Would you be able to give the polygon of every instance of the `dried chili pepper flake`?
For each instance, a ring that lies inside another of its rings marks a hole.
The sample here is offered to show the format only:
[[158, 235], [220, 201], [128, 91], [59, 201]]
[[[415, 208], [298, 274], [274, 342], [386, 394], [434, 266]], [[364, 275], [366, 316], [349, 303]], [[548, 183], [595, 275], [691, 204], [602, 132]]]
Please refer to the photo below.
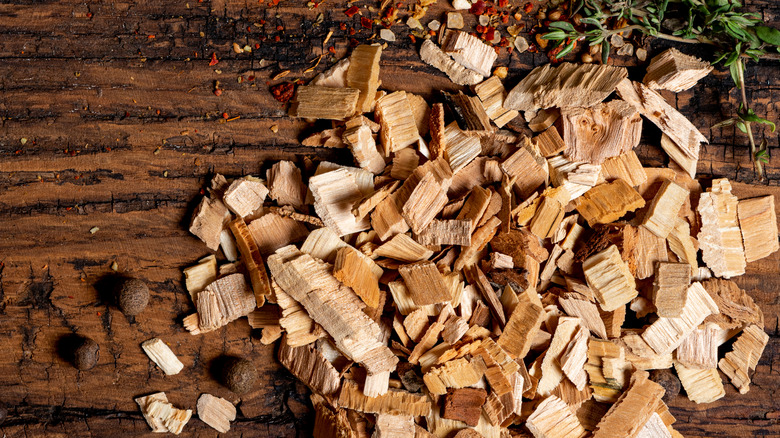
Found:
[[293, 96], [294, 92], [294, 84], [290, 82], [282, 82], [282, 83], [272, 86], [270, 90], [274, 98], [278, 101], [284, 103], [288, 102]]
[[373, 21], [370, 19], [366, 17], [361, 17], [360, 22], [361, 22], [361, 26], [368, 29], [372, 28], [373, 24]]
[[497, 11], [494, 6], [488, 6], [486, 10], [485, 14], [489, 16], [492, 16], [497, 14]]
[[485, 34], [485, 38], [487, 41], [491, 41], [494, 39], [495, 35], [495, 29], [492, 27], [488, 27]]
[[485, 12], [486, 6], [485, 2], [482, 0], [478, 0], [477, 2], [473, 3], [469, 11], [471, 13], [477, 15], [481, 15]]
[[353, 5], [345, 11], [344, 12], [347, 17], [351, 18], [360, 11], [358, 7]]
[[259, 43], [255, 43], [254, 47], [255, 49], [259, 49], [260, 48], [260, 44]]
[[510, 46], [509, 45], [509, 43], [506, 37], [503, 37], [500, 39], [499, 46], [504, 47]]
[[278, 35], [274, 37], [274, 41], [277, 42], [279, 42], [281, 38], [280, 39], [280, 35], [279, 37]]
[[255, 80], [255, 76], [251, 75], [248, 78], [249, 81], [253, 81]]
[[498, 0], [498, 6], [502, 8], [503, 8], [507, 7], [509, 3], [508, 0]]
[[217, 64], [218, 64], [219, 60], [217, 58], [216, 53], [212, 53], [210, 63], [209, 61], [209, 66], [213, 66]]
[[524, 12], [528, 14], [529, 13], [533, 10], [533, 4], [530, 2], [528, 2], [524, 5], [523, 10]]
[[351, 38], [349, 42], [350, 47], [357, 47], [359, 45], [359, 41], [353, 38]]
[[247, 26], [247, 32], [251, 32], [251, 26]]
[[228, 119], [229, 117], [229, 116], [227, 112], [223, 112], [222, 115], [222, 116], [224, 119]]
[[213, 92], [217, 97], [218, 95], [218, 97], [222, 95], [222, 91], [221, 89], [217, 89]]
[[538, 49], [536, 45], [534, 44], [530, 44], [527, 51], [531, 53], [537, 53], [538, 51]]
[[345, 22], [344, 24], [343, 22], [339, 24], [339, 26], [340, 30], [345, 31], [347, 27]]
[[476, 28], [475, 28], [478, 33], [483, 34], [487, 31], [486, 27], [481, 25], [477, 25]]
[[352, 26], [349, 30], [348, 34], [351, 36], [351, 35], [355, 35], [356, 33], [356, 31]]
[[283, 31], [284, 29], [285, 28], [281, 25], [278, 25], [276, 28], [277, 31]]
[[415, 36], [410, 34], [411, 35], [408, 35], [412, 43], [416, 43], [416, 38]]
[[328, 50], [331, 54], [335, 54], [336, 50], [335, 52], [335, 48], [334, 46], [330, 46], [328, 49]]
[[501, 20], [501, 21], [503, 24], [507, 24], [509, 21], [509, 16], [507, 15], [502, 15]]
[[263, 19], [261, 19], [260, 22], [261, 25], [265, 25], [266, 21]]

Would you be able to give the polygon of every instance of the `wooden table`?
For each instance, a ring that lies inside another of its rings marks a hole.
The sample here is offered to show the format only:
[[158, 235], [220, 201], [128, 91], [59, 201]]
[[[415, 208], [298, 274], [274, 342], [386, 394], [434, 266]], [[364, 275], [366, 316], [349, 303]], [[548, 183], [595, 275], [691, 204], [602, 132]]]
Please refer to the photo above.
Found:
[[[263, 346], [244, 319], [215, 332], [193, 338], [182, 328], [181, 319], [193, 310], [180, 270], [209, 252], [186, 228], [201, 188], [215, 171], [231, 177], [264, 171], [263, 163], [283, 158], [301, 161], [304, 155], [335, 160], [349, 160], [343, 152], [298, 146], [306, 124], [287, 118], [284, 106], [271, 98], [267, 79], [285, 69], [293, 71], [286, 79], [299, 77], [319, 54], [326, 53], [318, 70], [330, 64], [327, 48], [334, 44], [337, 58], [348, 52], [349, 37], [338, 26], [344, 21], [359, 28], [359, 15], [347, 20], [345, 0], [332, 0], [310, 11], [302, 1], [283, 0], [277, 7], [232, 0], [89, 1], [36, 2], [15, 0], [0, 5], [0, 316], [0, 402], [9, 413], [0, 430], [6, 436], [142, 436], [150, 432], [132, 398], [162, 390], [176, 406], [192, 408], [203, 391], [235, 401], [237, 397], [215, 382], [211, 369], [217, 356], [228, 354], [249, 357], [261, 368], [260, 385], [240, 401], [240, 414], [230, 433], [265, 437], [310, 435], [313, 419], [305, 387], [277, 364], [271, 347]], [[780, 253], [771, 257], [749, 265], [746, 275], [735, 279], [763, 308], [770, 340], [747, 395], [739, 395], [728, 382], [726, 398], [701, 407], [680, 396], [670, 405], [684, 436], [779, 436], [780, 314]], [[780, 160], [768, 166], [768, 184], [755, 184], [744, 136], [730, 128], [710, 130], [709, 125], [733, 114], [737, 96], [726, 73], [716, 72], [691, 91], [668, 96], [711, 141], [702, 151], [699, 174], [732, 178], [738, 197], [780, 193]], [[399, 39], [383, 53], [381, 78], [387, 90], [400, 89], [430, 95], [432, 90], [456, 88], [441, 74], [422, 64], [404, 26], [393, 26]], [[126, 317], [110, 304], [106, 289], [115, 262], [120, 272], [145, 279], [153, 290], [149, 308], [137, 318]], [[780, 85], [777, 60], [748, 67], [749, 95], [757, 113], [777, 122]], [[90, 336], [102, 346], [98, 367], [81, 373], [62, 359], [63, 339], [74, 333]], [[167, 377], [142, 353], [140, 342], [158, 336], [171, 345], [186, 367], [180, 375]], [[502, 54], [497, 64], [511, 66], [507, 86], [513, 86], [531, 67], [547, 61], [542, 54]], [[667, 162], [657, 147], [659, 132], [649, 127], [639, 153], [645, 164], [659, 166]], [[773, 0], [751, 1], [767, 22], [780, 23], [780, 9]], [[191, 420], [183, 436], [212, 436], [216, 433], [198, 419]], [[450, 3], [440, 0], [423, 22], [440, 17]], [[231, 49], [233, 42], [253, 46], [253, 53], [235, 54]], [[763, 131], [768, 139], [771, 149], [778, 146], [778, 135]], [[648, 46], [652, 55], [665, 46], [656, 41]], [[353, 37], [363, 42], [371, 33], [364, 29]], [[219, 64], [209, 66], [211, 54], [216, 52]], [[322, 43], [330, 29], [334, 34], [327, 45]], [[215, 96], [215, 80], [224, 92]], [[641, 67], [630, 73], [641, 78]]]

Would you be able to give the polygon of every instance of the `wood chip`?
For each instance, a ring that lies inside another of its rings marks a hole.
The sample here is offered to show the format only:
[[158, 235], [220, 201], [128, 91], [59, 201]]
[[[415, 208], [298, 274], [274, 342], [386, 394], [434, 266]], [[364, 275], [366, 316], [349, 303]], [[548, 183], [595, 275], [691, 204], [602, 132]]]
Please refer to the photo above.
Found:
[[365, 117], [361, 116], [347, 121], [343, 136], [344, 143], [348, 146], [352, 153], [355, 160], [359, 167], [374, 174], [379, 174], [384, 170], [385, 166], [384, 158], [377, 148], [371, 129], [367, 123]]
[[658, 237], [665, 239], [677, 224], [678, 217], [678, 213], [683, 205], [688, 199], [690, 192], [686, 189], [676, 184], [669, 180], [665, 180], [647, 210], [641, 224]]
[[484, 109], [489, 117], [499, 129], [518, 116], [518, 112], [514, 110], [509, 110], [503, 107], [504, 100], [507, 94], [501, 81], [497, 76], [491, 76], [490, 78], [472, 87], [475, 93], [478, 97]]
[[774, 199], [773, 195], [762, 197], [740, 200], [737, 207], [739, 220], [744, 246], [746, 263], [764, 258], [780, 249]]
[[225, 225], [228, 221], [230, 217], [230, 213], [226, 206], [218, 199], [204, 196], [195, 211], [189, 229], [190, 232], [202, 240], [208, 248], [214, 251], [218, 250], [220, 243], [220, 235]]
[[197, 415], [202, 421], [214, 429], [221, 433], [227, 433], [230, 429], [230, 422], [235, 420], [236, 416], [236, 407], [230, 402], [222, 398], [214, 396], [210, 394], [204, 393], [198, 398], [197, 405]]
[[733, 343], [732, 351], [725, 354], [718, 364], [718, 368], [726, 374], [734, 385], [742, 395], [749, 391], [750, 377], [751, 372], [755, 370], [759, 360], [769, 340], [769, 336], [758, 325], [750, 325], [743, 330], [736, 342]]
[[416, 240], [425, 246], [446, 245], [469, 246], [471, 242], [472, 221], [468, 220], [452, 219], [454, 220], [441, 220], [434, 219], [430, 223], [420, 234], [415, 236]]
[[631, 150], [639, 144], [642, 128], [641, 116], [633, 106], [621, 100], [613, 100], [607, 103], [602, 103], [586, 108], [566, 108], [561, 111], [561, 118], [563, 122], [563, 138], [565, 145], [564, 155], [572, 161], [583, 161], [599, 165], [609, 158], [616, 157]]
[[284, 338], [279, 346], [278, 356], [279, 362], [293, 374], [297, 378], [314, 391], [325, 396], [334, 395], [339, 389], [341, 382], [339, 373], [334, 367], [323, 355], [323, 354], [312, 345], [297, 347], [290, 347]]
[[559, 133], [557, 127], [551, 126], [538, 135], [533, 138], [532, 142], [538, 149], [541, 155], [548, 158], [556, 155], [562, 152], [566, 149], [566, 144]]
[[650, 380], [648, 372], [638, 371], [633, 374], [628, 388], [609, 410], [597, 425], [592, 436], [596, 438], [629, 437], [637, 435], [655, 412], [664, 393], [663, 387]]
[[710, 403], [715, 401], [725, 396], [725, 390], [720, 376], [717, 370], [713, 368], [705, 369], [695, 369], [686, 367], [680, 363], [675, 361], [674, 366], [680, 381], [689, 399], [697, 404]]
[[302, 242], [308, 236], [308, 229], [301, 223], [291, 218], [282, 216], [276, 213], [268, 213], [250, 222], [247, 227], [253, 238], [261, 254], [265, 256], [271, 254], [278, 249], [292, 243]]
[[484, 389], [478, 388], [464, 388], [447, 391], [442, 407], [442, 418], [462, 421], [468, 425], [473, 427], [478, 425], [482, 412], [482, 406], [485, 402], [487, 398], [487, 393]]
[[702, 259], [717, 277], [729, 278], [744, 274], [746, 264], [743, 243], [738, 221], [738, 199], [731, 192], [731, 185], [726, 178], [712, 180], [712, 188], [701, 194], [697, 210], [701, 218], [701, 229], [697, 237], [702, 251]]
[[445, 302], [450, 300], [449, 289], [446, 284], [443, 277], [436, 267], [434, 263], [429, 261], [422, 261], [413, 264], [403, 265], [398, 268], [398, 272], [404, 280], [406, 286], [413, 301], [417, 305], [425, 305]]
[[362, 231], [369, 228], [368, 220], [358, 220], [352, 213], [352, 206], [363, 197], [354, 175], [350, 170], [344, 167], [312, 177], [309, 182], [309, 187], [314, 197], [314, 204], [315, 210], [326, 226], [340, 236]]
[[230, 229], [234, 236], [240, 253], [242, 262], [249, 274], [250, 279], [257, 306], [259, 307], [263, 305], [266, 299], [272, 292], [271, 285], [260, 250], [248, 227], [242, 218], [238, 218], [230, 223]]
[[265, 199], [269, 192], [268, 188], [258, 179], [250, 177], [244, 177], [236, 180], [228, 187], [223, 196], [223, 201], [228, 208], [234, 213], [242, 217], [246, 217], [261, 208]]
[[718, 364], [718, 347], [717, 340], [715, 336], [717, 330], [715, 327], [705, 326], [705, 327], [694, 329], [681, 343], [676, 352], [676, 360], [688, 368], [704, 369], [709, 368], [716, 368]]
[[610, 223], [635, 210], [644, 207], [645, 202], [635, 189], [628, 185], [625, 181], [619, 179], [609, 183], [601, 184], [594, 187], [579, 198], [575, 200], [575, 207], [577, 210], [590, 225]]
[[498, 56], [495, 50], [490, 46], [486, 44], [478, 38], [462, 31], [450, 31], [445, 38], [445, 42], [442, 46], [443, 51], [451, 56], [458, 63], [467, 68], [477, 72], [484, 77], [490, 76], [493, 65]]
[[462, 91], [457, 93], [445, 93], [443, 95], [448, 102], [456, 117], [455, 118], [461, 129], [465, 131], [474, 131], [483, 134], [495, 131], [495, 128], [491, 124], [491, 120], [478, 97], [465, 95]]
[[606, 249], [593, 255], [583, 262], [583, 270], [588, 284], [593, 291], [603, 310], [612, 311], [630, 302], [637, 294], [635, 279], [631, 274], [627, 265], [622, 259], [616, 245], [611, 245]]
[[379, 80], [379, 64], [382, 51], [382, 45], [359, 45], [353, 49], [346, 75], [346, 86], [350, 88], [359, 90], [360, 94], [355, 107], [356, 112], [361, 113], [371, 112], [374, 106], [374, 101], [380, 81]]
[[429, 173], [420, 180], [401, 209], [401, 215], [416, 235], [422, 233], [444, 207], [448, 201], [447, 192], [446, 188], [442, 186], [433, 173]]
[[451, 167], [453, 174], [457, 173], [467, 165], [481, 153], [481, 144], [477, 137], [468, 135], [461, 130], [455, 121], [446, 126], [444, 133], [446, 148], [443, 155]]
[[398, 91], [388, 94], [377, 100], [375, 114], [376, 118], [381, 125], [380, 136], [385, 156], [390, 156], [390, 153], [396, 152], [413, 144], [417, 141], [420, 135], [417, 129], [416, 121], [410, 104], [404, 91]]
[[401, 390], [389, 389], [385, 394], [375, 397], [368, 397], [361, 392], [358, 386], [354, 381], [344, 380], [338, 401], [338, 406], [362, 412], [397, 415], [407, 415], [415, 417], [429, 415], [432, 408], [430, 399], [425, 394], [415, 394]]
[[176, 375], [182, 370], [184, 366], [179, 360], [167, 344], [165, 344], [160, 338], [153, 338], [142, 343], [141, 346], [144, 351], [155, 364], [167, 375]]
[[706, 76], [713, 70], [713, 66], [708, 62], [703, 61], [693, 56], [687, 55], [674, 48], [669, 48], [652, 58], [647, 68], [643, 83], [652, 89], [661, 89], [671, 91], [677, 93], [691, 88], [701, 79]]
[[585, 436], [586, 432], [580, 423], [577, 417], [567, 404], [555, 396], [550, 396], [543, 400], [536, 408], [526, 421], [526, 426], [536, 438], [576, 438]]
[[421, 46], [420, 53], [421, 59], [426, 63], [445, 73], [453, 83], [460, 85], [473, 85], [477, 84], [483, 80], [484, 76], [473, 70], [467, 68], [456, 62], [440, 48], [431, 39], [426, 39]]
[[290, 107], [289, 113], [291, 117], [320, 119], [343, 120], [351, 116], [355, 113], [360, 91], [352, 88], [336, 88], [313, 85], [306, 86], [298, 86], [295, 97]]
[[647, 181], [647, 174], [640, 162], [635, 152], [632, 150], [617, 156], [606, 159], [602, 164], [602, 176], [605, 180], [610, 181], [617, 179], [621, 179], [625, 181], [633, 187], [639, 186]]
[[368, 307], [377, 308], [379, 303], [380, 293], [378, 282], [382, 272], [381, 268], [379, 268], [379, 275], [372, 271], [372, 267], [365, 256], [353, 248], [349, 247], [342, 247], [337, 252], [336, 258], [333, 269], [333, 276], [345, 285], [349, 287], [365, 302]]

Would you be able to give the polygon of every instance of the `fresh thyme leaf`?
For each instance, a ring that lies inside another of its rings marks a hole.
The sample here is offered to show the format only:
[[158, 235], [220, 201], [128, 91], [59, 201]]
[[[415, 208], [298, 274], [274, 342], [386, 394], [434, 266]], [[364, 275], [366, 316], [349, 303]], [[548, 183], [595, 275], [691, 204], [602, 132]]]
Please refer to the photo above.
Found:
[[776, 46], [780, 46], [780, 30], [771, 27], [765, 26], [756, 26], [755, 30], [758, 37], [759, 38], [766, 43]]

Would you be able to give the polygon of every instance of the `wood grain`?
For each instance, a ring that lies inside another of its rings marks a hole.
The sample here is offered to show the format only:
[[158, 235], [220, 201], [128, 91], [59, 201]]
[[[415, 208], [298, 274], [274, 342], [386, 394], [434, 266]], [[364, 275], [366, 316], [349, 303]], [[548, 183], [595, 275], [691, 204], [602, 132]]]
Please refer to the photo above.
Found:
[[[347, 53], [350, 37], [337, 26], [343, 21], [359, 30], [359, 17], [345, 17], [346, 0], [330, 1], [310, 11], [303, 2], [284, 1], [275, 7], [243, 0], [89, 1], [53, 1], [11, 0], [0, 5], [0, 322], [0, 404], [9, 411], [0, 429], [5, 436], [151, 436], [132, 397], [163, 390], [175, 405], [193, 409], [200, 393], [207, 392], [235, 402], [239, 399], [213, 379], [216, 358], [224, 354], [248, 357], [262, 366], [258, 389], [242, 398], [231, 434], [263, 437], [310, 436], [313, 419], [306, 388], [276, 363], [273, 347], [263, 346], [244, 319], [210, 334], [192, 338], [181, 326], [181, 318], [194, 310], [183, 285], [181, 268], [209, 253], [203, 244], [185, 230], [200, 190], [215, 171], [230, 176], [263, 173], [272, 160], [291, 159], [303, 164], [303, 156], [348, 162], [346, 152], [299, 147], [299, 140], [312, 128], [286, 116], [286, 108], [268, 93], [269, 77], [290, 68], [288, 79], [314, 77], [301, 72], [329, 48], [322, 43], [330, 29], [337, 59]], [[680, 395], [671, 406], [684, 436], [778, 436], [780, 352], [780, 254], [747, 266], [747, 275], [735, 279], [763, 308], [771, 340], [758, 366], [750, 392], [742, 397], [727, 383], [727, 396], [715, 403], [699, 407]], [[780, 195], [780, 163], [776, 160], [767, 167], [768, 181], [760, 186], [754, 180], [744, 135], [730, 127], [711, 131], [708, 127], [733, 113], [738, 100], [727, 73], [717, 71], [688, 92], [666, 95], [710, 139], [697, 169], [702, 177], [723, 176], [733, 179], [736, 196]], [[398, 40], [383, 52], [381, 78], [385, 90], [405, 90], [430, 96], [437, 90], [459, 88], [420, 60], [403, 26], [394, 26]], [[136, 318], [126, 318], [107, 300], [106, 287], [111, 281], [113, 261], [123, 273], [147, 280], [152, 292], [149, 308]], [[780, 80], [777, 60], [747, 67], [748, 94], [756, 113], [776, 122], [780, 113]], [[62, 359], [63, 338], [74, 333], [90, 336], [102, 346], [98, 367], [81, 373]], [[139, 344], [153, 336], [165, 340], [186, 366], [182, 374], [166, 377], [144, 354]], [[531, 68], [547, 61], [543, 55], [501, 53], [496, 64], [510, 66], [509, 88]], [[646, 165], [661, 166], [669, 162], [657, 146], [661, 133], [649, 127], [637, 152]], [[748, 5], [777, 27], [780, 8], [773, 0], [760, 0]], [[195, 417], [181, 436], [216, 436], [216, 432]], [[424, 23], [451, 9], [444, 0], [432, 7]], [[760, 128], [756, 138], [766, 136], [771, 151], [778, 146], [779, 135]], [[259, 45], [251, 54], [234, 54], [231, 43]], [[656, 40], [649, 45], [651, 56], [668, 45]], [[374, 32], [360, 29], [354, 38], [363, 42]], [[213, 52], [220, 61], [215, 67], [207, 64]], [[213, 95], [215, 81], [220, 81], [221, 97]], [[241, 118], [226, 123], [222, 113]], [[631, 65], [629, 59], [616, 58], [615, 63]], [[631, 75], [641, 77], [642, 68], [631, 69]], [[327, 55], [318, 70], [333, 62]], [[467, 27], [476, 17], [466, 15]]]

